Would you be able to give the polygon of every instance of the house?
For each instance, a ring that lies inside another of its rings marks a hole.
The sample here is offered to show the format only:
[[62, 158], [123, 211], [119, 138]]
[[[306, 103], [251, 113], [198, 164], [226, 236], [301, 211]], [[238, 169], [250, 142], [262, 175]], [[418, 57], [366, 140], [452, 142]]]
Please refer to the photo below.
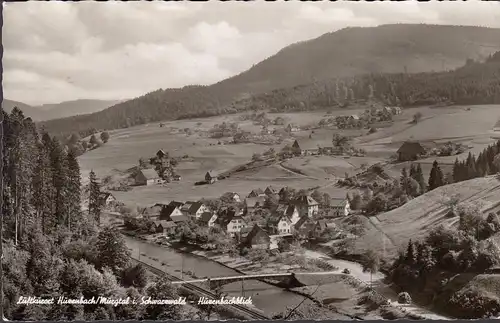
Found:
[[211, 170], [207, 172], [205, 176], [205, 181], [211, 184], [215, 183], [217, 181], [218, 177], [218, 175], [212, 170]]
[[222, 198], [226, 200], [228, 200], [232, 202], [240, 203], [241, 202], [241, 198], [239, 194], [234, 192], [228, 192], [224, 194], [223, 194]]
[[105, 206], [105, 207], [113, 205], [111, 204], [115, 202], [116, 202], [116, 198], [110, 193], [108, 192], [102, 192], [99, 198], [101, 205]]
[[266, 195], [264, 191], [260, 188], [258, 188], [253, 190], [248, 194], [247, 198], [252, 198]]
[[254, 249], [268, 249], [271, 241], [269, 234], [266, 231], [256, 224], [255, 224], [252, 229], [248, 234], [246, 237], [245, 242], [246, 245]]
[[332, 199], [330, 202], [330, 206], [335, 216], [347, 216], [351, 213], [350, 205], [349, 201], [346, 199], [337, 199], [339, 200]]
[[271, 196], [275, 195], [274, 196], [278, 194], [278, 192], [274, 187], [270, 186], [268, 186], [264, 191], [264, 192], [267, 196]]
[[172, 177], [173, 180], [176, 181], [181, 181], [182, 177], [179, 175], [178, 174], [174, 174]]
[[286, 128], [284, 129], [288, 132], [296, 132], [300, 130], [298, 127], [292, 124], [288, 124]]
[[182, 223], [190, 221], [188, 217], [181, 214], [182, 215], [171, 215], [170, 217], [173, 222], [177, 225]]
[[310, 196], [309, 196], [304, 195], [299, 197], [294, 200], [293, 204], [298, 207], [298, 210], [300, 217], [307, 216], [311, 218], [312, 217], [318, 213], [319, 209], [319, 203], [317, 202]]
[[265, 196], [257, 196], [259, 197], [246, 198], [245, 201], [245, 209], [246, 213], [253, 211], [255, 208], [263, 206], [265, 202], [266, 198]]
[[216, 213], [212, 212], [203, 212], [199, 218], [198, 221], [204, 226], [209, 227], [213, 227], [215, 224], [218, 217]]
[[155, 206], [143, 208], [140, 213], [141, 217], [147, 219], [159, 219], [163, 206], [157, 205], [153, 205]]
[[173, 220], [173, 217], [179, 217], [184, 215], [180, 209], [180, 207], [184, 204], [182, 203], [173, 201], [166, 206], [162, 208], [159, 219], [162, 220]]
[[139, 170], [135, 173], [134, 178], [135, 184], [138, 186], [152, 185], [156, 184], [160, 184], [163, 182], [160, 178], [157, 173], [154, 169], [142, 169], [144, 170]]
[[161, 221], [155, 221], [153, 222], [155, 226], [155, 231], [158, 233], [163, 233], [170, 234], [174, 233], [176, 225], [173, 221], [159, 220]]
[[324, 219], [320, 219], [322, 220], [318, 220], [314, 223], [313, 230], [309, 232], [309, 236], [317, 237], [321, 235], [325, 230], [330, 229], [336, 229], [336, 228], [335, 224]]
[[168, 155], [161, 149], [157, 151], [156, 156], [158, 159], [162, 159], [166, 156]]
[[298, 233], [298, 235], [304, 238], [313, 236], [314, 229], [316, 225], [316, 224], [313, 220], [308, 217], [301, 217], [298, 222], [294, 224], [294, 232]]
[[274, 217], [270, 219], [269, 226], [270, 228], [274, 234], [288, 234], [292, 233], [293, 229], [293, 225], [291, 220], [286, 214], [282, 214]]
[[203, 213], [209, 211], [208, 209], [203, 203], [199, 202], [186, 202], [180, 209], [183, 214], [183, 215], [192, 217], [196, 219], [199, 219]]
[[232, 237], [234, 237], [240, 233], [241, 229], [247, 226], [246, 222], [243, 218], [243, 214], [241, 210], [231, 208], [224, 210], [222, 214], [218, 218], [216, 221], [219, 223], [216, 223]]
[[398, 115], [402, 113], [402, 109], [399, 107], [393, 107], [392, 109], [392, 113], [396, 115]]
[[354, 121], [359, 121], [360, 119], [358, 115], [354, 114], [349, 116], [349, 120]]
[[301, 216], [299, 210], [299, 208], [295, 205], [291, 204], [293, 205], [288, 205], [284, 213], [291, 221], [293, 226], [295, 224], [300, 220]]
[[417, 160], [419, 156], [425, 154], [426, 152], [425, 148], [418, 142], [407, 141], [403, 143], [403, 144], [398, 150], [397, 152], [399, 161], [410, 161]]
[[319, 154], [319, 147], [315, 142], [308, 140], [303, 141], [300, 145], [296, 139], [292, 145], [292, 148], [295, 154], [304, 156], [307, 155], [315, 155]]

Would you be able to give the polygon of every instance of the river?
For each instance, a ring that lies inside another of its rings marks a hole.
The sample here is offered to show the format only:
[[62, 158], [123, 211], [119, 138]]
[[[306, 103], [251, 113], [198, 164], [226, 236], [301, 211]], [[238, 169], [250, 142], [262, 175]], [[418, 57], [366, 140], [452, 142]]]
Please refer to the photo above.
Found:
[[[181, 268], [184, 272], [191, 271], [197, 278], [225, 276], [237, 276], [241, 273], [204, 257], [182, 252], [124, 235], [125, 242], [131, 251], [133, 257], [176, 276], [181, 278]], [[231, 283], [224, 286], [223, 291], [231, 296], [239, 296], [252, 297], [253, 305], [262, 310], [266, 315], [271, 316], [282, 311], [287, 307], [294, 307], [303, 300], [302, 296], [262, 282], [249, 280], [244, 282], [243, 287], [241, 282]], [[408, 305], [396, 304], [397, 294], [382, 282], [384, 275], [376, 272], [371, 278], [370, 274], [364, 272], [360, 264], [353, 262], [331, 258], [319, 252], [307, 251], [306, 256], [310, 258], [322, 258], [341, 270], [348, 268], [353, 276], [367, 284], [374, 283], [375, 289], [385, 297], [392, 300], [393, 305], [402, 308], [411, 313], [435, 320], [448, 320], [449, 318], [432, 312], [426, 308], [414, 304]], [[102, 214], [103, 223], [108, 222], [116, 216], [110, 214]], [[312, 303], [308, 298], [304, 303]], [[149, 258], [158, 258], [157, 262]], [[164, 267], [161, 262], [166, 263]], [[147, 257], [142, 255], [146, 253]]]
[[[241, 273], [213, 261], [200, 256], [179, 252], [175, 250], [153, 244], [127, 236], [124, 236], [127, 246], [131, 251], [133, 257], [176, 276], [180, 278], [181, 274], [181, 267], [185, 271], [190, 271], [200, 278], [204, 277], [233, 276], [241, 275]], [[266, 315], [270, 316], [279, 312], [290, 306], [295, 306], [303, 300], [302, 296], [286, 291], [282, 289], [262, 282], [252, 280], [243, 282], [243, 291], [241, 282], [232, 283], [228, 284], [223, 287], [223, 292], [231, 296], [239, 296], [252, 297], [253, 305], [262, 310]], [[151, 260], [149, 257], [158, 259], [158, 261]], [[139, 254], [147, 254], [148, 257], [143, 256]], [[166, 266], [161, 265], [162, 261]], [[184, 279], [190, 279], [185, 276]]]

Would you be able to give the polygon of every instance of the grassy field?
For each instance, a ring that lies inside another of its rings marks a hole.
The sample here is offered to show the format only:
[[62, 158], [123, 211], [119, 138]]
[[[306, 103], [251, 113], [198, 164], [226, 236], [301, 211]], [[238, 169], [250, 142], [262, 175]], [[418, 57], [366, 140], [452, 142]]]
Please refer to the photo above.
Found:
[[[385, 160], [398, 149], [401, 142], [409, 138], [439, 140], [445, 137], [464, 142], [474, 147], [472, 151], [476, 153], [493, 141], [489, 132], [500, 115], [500, 109], [494, 106], [478, 106], [468, 111], [463, 107], [405, 109], [401, 115], [396, 116], [393, 126], [382, 128], [376, 133], [367, 135], [367, 130], [337, 130], [319, 129], [296, 132], [279, 145], [237, 144], [218, 145], [219, 140], [208, 138], [206, 133], [216, 124], [237, 122], [242, 129], [256, 133], [260, 132], [260, 126], [250, 121], [241, 121], [240, 115], [232, 115], [166, 122], [162, 128], [156, 123], [112, 131], [108, 143], [79, 157], [84, 183], [91, 168], [102, 178], [108, 175], [117, 174], [137, 165], [139, 158], [149, 159], [159, 149], [163, 149], [175, 157], [189, 156], [186, 160], [179, 163], [175, 170], [182, 176], [182, 181], [162, 186], [137, 187], [128, 192], [116, 192], [117, 199], [129, 203], [145, 205], [162, 201], [196, 199], [204, 197], [217, 197], [227, 191], [233, 191], [246, 195], [251, 189], [270, 185], [303, 188], [321, 186], [323, 192], [327, 192], [334, 197], [344, 197], [347, 190], [333, 186], [333, 181], [347, 173], [351, 175], [359, 171], [362, 164], [370, 165]], [[250, 161], [254, 153], [262, 153], [272, 147], [277, 151], [296, 140], [300, 143], [311, 142], [315, 145], [330, 146], [334, 131], [353, 137], [353, 145], [367, 149], [367, 157], [352, 157], [347, 159], [336, 157], [304, 157], [291, 159], [282, 165], [276, 164], [238, 173], [229, 179], [208, 186], [194, 186], [195, 182], [203, 179], [205, 173], [210, 170], [221, 172], [226, 171]], [[302, 126], [317, 124], [321, 119], [338, 115], [360, 114], [364, 109], [348, 109], [329, 112], [319, 111], [299, 113], [268, 114], [268, 118], [285, 117], [286, 123], [293, 123]], [[448, 172], [456, 156], [432, 158], [419, 161], [427, 177], [434, 158], [439, 161], [444, 172]], [[403, 167], [409, 167], [407, 163], [387, 165], [386, 173], [398, 178]], [[424, 116], [417, 125], [410, 124], [412, 117], [418, 110]], [[182, 131], [188, 127], [193, 134], [187, 135]]]
[[439, 225], [452, 226], [457, 225], [458, 218], [446, 218], [446, 207], [441, 204], [448, 197], [458, 193], [461, 202], [478, 204], [484, 212], [497, 207], [497, 202], [500, 198], [500, 181], [495, 176], [480, 178], [441, 187], [425, 194], [410, 201], [406, 204], [394, 210], [379, 215], [370, 219], [372, 224], [364, 236], [355, 243], [359, 252], [372, 248], [385, 251], [385, 257], [391, 257], [395, 256], [399, 248], [404, 248], [410, 238], [415, 241], [424, 236]]
[[[470, 107], [470, 111], [465, 107], [416, 108], [406, 109], [395, 121], [391, 127], [380, 129], [375, 133], [358, 138], [357, 143], [368, 152], [368, 156], [389, 156], [395, 153], [402, 143], [407, 140], [430, 141], [441, 143], [448, 141], [459, 142], [473, 147], [472, 152], [476, 154], [493, 141], [492, 137], [497, 137], [493, 131], [496, 122], [500, 117], [500, 110], [498, 106], [489, 105]], [[446, 164], [453, 162], [457, 156], [429, 158], [428, 163], [435, 159]], [[411, 124], [412, 116], [418, 112], [422, 113], [422, 120], [416, 124]], [[465, 158], [468, 152], [458, 158]]]

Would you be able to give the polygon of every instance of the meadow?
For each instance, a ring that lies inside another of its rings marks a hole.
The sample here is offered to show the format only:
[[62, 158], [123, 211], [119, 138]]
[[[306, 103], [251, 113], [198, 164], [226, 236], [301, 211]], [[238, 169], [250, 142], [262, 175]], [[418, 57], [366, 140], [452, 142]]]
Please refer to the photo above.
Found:
[[[476, 154], [493, 141], [491, 131], [500, 115], [500, 109], [495, 106], [476, 106], [469, 110], [465, 107], [419, 108], [404, 109], [402, 114], [395, 116], [393, 126], [381, 128], [375, 133], [369, 135], [366, 129], [357, 130], [319, 129], [295, 132], [278, 145], [242, 144], [222, 144], [231, 138], [213, 139], [206, 134], [216, 124], [236, 122], [242, 129], [257, 134], [262, 128], [249, 120], [242, 121], [239, 114], [165, 122], [148, 124], [130, 128], [111, 131], [108, 143], [79, 157], [84, 183], [91, 168], [102, 178], [109, 175], [123, 176], [125, 170], [137, 165], [140, 157], [147, 161], [161, 148], [174, 157], [188, 157], [177, 164], [176, 172], [183, 177], [181, 181], [158, 186], [136, 187], [127, 192], [114, 192], [116, 197], [126, 203], [146, 205], [173, 200], [188, 200], [218, 197], [225, 192], [233, 191], [245, 196], [253, 189], [270, 185], [277, 187], [288, 186], [299, 189], [317, 187], [336, 198], [345, 197], [347, 191], [334, 185], [338, 178], [359, 173], [363, 167], [388, 160], [405, 140], [409, 139], [439, 142], [450, 140], [461, 142], [471, 146], [472, 152]], [[229, 178], [210, 185], [194, 186], [195, 182], [202, 180], [207, 171], [225, 172], [250, 161], [255, 153], [261, 154], [272, 147], [277, 151], [296, 140], [300, 143], [312, 145], [331, 146], [333, 132], [351, 136], [353, 145], [367, 151], [367, 157], [310, 156], [294, 158], [284, 162], [236, 173]], [[316, 125], [321, 119], [340, 115], [361, 114], [365, 109], [340, 109], [327, 112], [323, 111], [288, 113], [269, 113], [268, 118], [284, 117], [286, 124], [293, 123], [299, 126]], [[427, 177], [433, 161], [438, 160], [444, 173], [451, 171], [451, 165], [457, 156], [444, 157], [432, 157], [419, 161]], [[409, 162], [386, 165], [386, 173], [398, 179], [403, 167], [409, 167]], [[422, 119], [416, 124], [410, 123], [415, 112], [422, 113]], [[467, 152], [457, 157], [462, 158], [467, 157]], [[189, 134], [185, 132], [186, 127], [191, 130]]]

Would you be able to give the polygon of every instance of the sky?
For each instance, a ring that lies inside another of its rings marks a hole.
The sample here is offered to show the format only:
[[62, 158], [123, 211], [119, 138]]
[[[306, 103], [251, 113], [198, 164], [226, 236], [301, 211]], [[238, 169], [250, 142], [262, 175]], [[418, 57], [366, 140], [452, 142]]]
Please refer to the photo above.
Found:
[[206, 3], [180, 2], [42, 2], [37, 1], [4, 3], [3, 17], [3, 77], [4, 97], [33, 105], [80, 99], [98, 99], [111, 100], [132, 98], [160, 88], [171, 88], [194, 84], [208, 85], [242, 72], [293, 43], [310, 39], [350, 26], [372, 26], [395, 23], [423, 23], [485, 26], [500, 28], [500, 3], [471, 1], [417, 3], [419, 2], [309, 2], [289, 1], [265, 2], [261, 0], [250, 2], [219, 2], [214, 0]]

